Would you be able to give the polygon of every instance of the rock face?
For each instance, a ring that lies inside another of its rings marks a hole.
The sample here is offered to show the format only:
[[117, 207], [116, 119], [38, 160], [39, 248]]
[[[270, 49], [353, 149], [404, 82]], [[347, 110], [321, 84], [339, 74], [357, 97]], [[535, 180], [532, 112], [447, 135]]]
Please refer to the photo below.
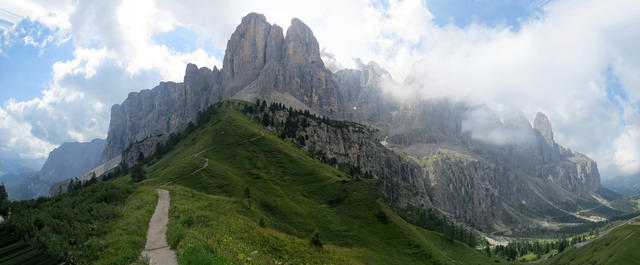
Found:
[[[378, 131], [356, 123], [343, 122], [339, 125], [331, 124], [320, 119], [302, 115], [293, 115], [285, 110], [273, 110], [266, 109], [267, 114], [276, 122], [281, 124], [290, 123], [299, 124], [291, 140], [303, 150], [319, 159], [327, 161], [335, 160], [334, 167], [341, 163], [348, 164], [358, 168], [361, 172], [379, 180], [379, 184], [385, 201], [404, 208], [409, 204], [425, 208], [433, 207], [431, 185], [423, 170], [415, 161], [404, 159], [389, 149], [380, 144], [377, 138]], [[274, 128], [268, 127], [271, 131], [276, 132]]]
[[[236, 29], [229, 40], [227, 46], [223, 64], [225, 94], [225, 98], [229, 98], [253, 81], [259, 76], [262, 69], [267, 62], [267, 58], [280, 59], [282, 50], [282, 30], [274, 30], [274, 34], [270, 37], [272, 27], [261, 14], [251, 13], [244, 17], [241, 23]], [[275, 45], [280, 46], [269, 46], [266, 44]], [[279, 32], [281, 36], [277, 36]], [[270, 51], [269, 55], [266, 51]]]
[[358, 121], [378, 128], [388, 129], [389, 123], [393, 117], [392, 113], [396, 112], [397, 108], [395, 103], [390, 95], [384, 95], [382, 87], [383, 82], [391, 82], [391, 78], [390, 74], [378, 66], [375, 62], [371, 62], [365, 65], [358, 58], [356, 61], [359, 69], [344, 69], [337, 72], [333, 75], [339, 87], [344, 103], [344, 118], [348, 120]]
[[307, 108], [322, 115], [338, 117], [342, 112], [342, 104], [337, 85], [330, 71], [325, 68], [320, 58], [319, 45], [310, 29], [298, 19], [293, 19], [285, 37], [282, 28], [268, 23], [262, 14], [251, 13], [243, 18], [228, 42], [222, 70], [203, 68], [199, 68], [192, 64], [187, 65], [183, 83], [164, 82], [153, 89], [130, 94], [123, 103], [112, 107], [110, 123], [106, 145], [102, 157], [103, 162], [121, 154], [131, 144], [149, 137], [172, 132], [187, 125], [189, 121], [195, 120], [198, 112], [213, 103], [226, 99], [235, 98], [253, 101], [258, 98], [287, 103], [300, 109]]
[[168, 139], [168, 135], [162, 135], [160, 136], [150, 137], [140, 142], [131, 145], [123, 152], [122, 159], [129, 167], [136, 165], [141, 155], [145, 158], [155, 154], [158, 144], [165, 144]]
[[286, 64], [318, 64], [324, 66], [324, 65], [320, 57], [319, 45], [311, 30], [308, 26], [295, 17], [291, 22], [291, 26], [288, 28], [285, 40], [284, 52], [284, 59]]
[[[413, 99], [401, 101], [385, 94], [385, 86], [412, 85], [413, 75], [402, 83], [395, 83], [387, 72], [376, 64], [357, 61], [358, 69], [346, 69], [333, 73], [326, 68], [320, 57], [319, 45], [311, 30], [301, 20], [293, 19], [284, 36], [282, 27], [268, 23], [263, 15], [252, 13], [243, 18], [228, 42], [222, 69], [199, 68], [192, 64], [187, 65], [183, 83], [165, 82], [152, 89], [130, 94], [122, 104], [113, 106], [108, 136], [102, 158], [103, 162], [122, 154], [125, 161], [133, 162], [139, 153], [146, 155], [154, 150], [153, 139], [184, 127], [196, 118], [199, 111], [216, 102], [228, 99], [241, 99], [253, 102], [258, 99], [281, 103], [322, 116], [353, 121], [375, 128], [375, 132], [367, 129], [339, 128], [309, 120], [310, 126], [296, 132], [295, 142], [308, 152], [319, 152], [340, 162], [356, 165], [379, 180], [382, 197], [389, 203], [398, 207], [413, 205], [426, 208], [435, 207], [449, 215], [482, 228], [499, 229], [522, 229], [539, 226], [540, 219], [551, 223], [558, 215], [571, 215], [578, 210], [595, 207], [603, 192], [596, 163], [585, 156], [562, 147], [554, 141], [551, 123], [544, 114], [538, 113], [532, 126], [525, 116], [517, 114], [501, 119], [494, 117], [480, 132], [465, 129], [463, 124], [476, 118], [472, 115], [475, 107], [445, 99]], [[284, 121], [287, 114], [274, 113], [274, 118]], [[150, 144], [134, 144], [144, 140]]]
[[[509, 119], [499, 125], [504, 130], [517, 128], [519, 133], [539, 136], [522, 138], [527, 140], [501, 144], [488, 143], [475, 139], [454, 125], [460, 122], [461, 113], [465, 112], [464, 108], [435, 108], [428, 116], [432, 118], [439, 117], [426, 128], [418, 129], [407, 129], [408, 133], [400, 133], [390, 137], [389, 147], [399, 150], [419, 161], [431, 181], [433, 202], [437, 208], [462, 220], [472, 223], [478, 227], [484, 227], [501, 230], [512, 229], [526, 229], [537, 226], [539, 220], [552, 221], [556, 215], [572, 215], [580, 209], [590, 208], [600, 203], [593, 197], [601, 197], [600, 181], [596, 163], [585, 156], [563, 148], [553, 141], [551, 126], [547, 118], [540, 118], [534, 129], [519, 118]], [[409, 128], [398, 125], [397, 128]]]
[[124, 103], [112, 106], [110, 125], [104, 151], [102, 155], [102, 162], [106, 162], [112, 158], [119, 155], [131, 144], [142, 140], [150, 136], [155, 136], [175, 131], [185, 126], [191, 121], [195, 120], [199, 111], [223, 98], [221, 87], [222, 75], [215, 67], [213, 71], [204, 67], [199, 69], [195, 64], [188, 64], [185, 74], [184, 83], [163, 82], [151, 90], [144, 90], [130, 93]]
[[534, 129], [542, 136], [546, 143], [550, 146], [554, 146], [555, 144], [551, 124], [545, 114], [538, 112], [536, 115], [534, 122]]

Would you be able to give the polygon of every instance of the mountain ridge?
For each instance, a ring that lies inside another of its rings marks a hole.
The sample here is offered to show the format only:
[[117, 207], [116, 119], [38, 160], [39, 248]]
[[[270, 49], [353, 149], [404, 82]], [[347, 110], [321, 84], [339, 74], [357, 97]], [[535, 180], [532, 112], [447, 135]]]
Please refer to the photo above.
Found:
[[22, 174], [8, 181], [7, 180], [7, 187], [11, 200], [22, 200], [33, 199], [50, 194], [50, 188], [57, 182], [77, 177], [92, 169], [100, 164], [100, 157], [104, 146], [105, 140], [101, 139], [95, 139], [90, 142], [65, 142], [50, 152], [46, 160], [41, 169], [35, 172], [31, 173]]
[[[586, 156], [571, 151], [555, 143], [550, 121], [544, 114], [538, 113], [532, 126], [526, 118], [516, 117], [505, 122], [499, 121], [486, 128], [487, 132], [523, 132], [529, 135], [519, 142], [495, 144], [476, 138], [478, 133], [464, 129], [464, 123], [476, 108], [465, 103], [439, 99], [400, 101], [384, 93], [384, 82], [394, 82], [388, 73], [374, 63], [358, 64], [359, 69], [343, 70], [333, 73], [326, 68], [320, 57], [319, 46], [309, 27], [298, 19], [293, 19], [285, 35], [279, 26], [268, 23], [263, 14], [251, 13], [243, 18], [228, 42], [222, 69], [199, 68], [191, 63], [187, 66], [183, 83], [163, 82], [154, 89], [133, 93], [120, 105], [114, 105], [106, 144], [102, 157], [103, 162], [120, 154], [131, 145], [147, 138], [174, 132], [197, 118], [197, 113], [212, 104], [226, 99], [261, 100], [275, 102], [335, 119], [351, 120], [377, 129], [376, 140], [395, 152], [394, 156], [420, 164], [420, 173], [415, 175], [401, 170], [383, 191], [383, 195], [401, 194], [430, 199], [418, 207], [435, 207], [456, 218], [488, 230], [530, 229], [550, 223], [554, 227], [563, 223], [553, 221], [557, 215], [569, 215], [584, 221], [593, 220], [586, 216], [574, 216], [574, 212], [601, 204], [602, 195], [597, 164]], [[405, 208], [412, 200], [404, 195], [392, 205]], [[357, 155], [351, 155], [349, 163], [359, 164]], [[425, 189], [413, 190], [415, 183], [423, 183]]]

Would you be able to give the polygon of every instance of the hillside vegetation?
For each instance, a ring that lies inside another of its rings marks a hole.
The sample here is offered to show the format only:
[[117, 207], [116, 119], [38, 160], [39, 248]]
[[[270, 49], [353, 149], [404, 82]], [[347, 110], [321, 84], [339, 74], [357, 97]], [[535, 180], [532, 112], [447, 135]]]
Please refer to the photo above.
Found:
[[555, 257], [546, 261], [545, 264], [569, 265], [570, 264], [613, 264], [617, 265], [632, 264], [637, 264], [640, 260], [640, 232], [640, 225], [625, 224], [615, 229], [601, 238], [597, 239], [586, 245], [580, 248], [573, 246], [569, 248]]
[[143, 158], [146, 178], [137, 184], [128, 175], [90, 185], [53, 198], [19, 203], [14, 216], [8, 223], [31, 245], [48, 255], [77, 264], [124, 264], [139, 263], [138, 258], [144, 245], [148, 222], [156, 203], [155, 189], [160, 187], [171, 192], [171, 202], [168, 233], [169, 245], [176, 251], [180, 264], [493, 264], [506, 262], [495, 257], [491, 258], [472, 248], [445, 235], [408, 224], [379, 199], [375, 180], [354, 178], [307, 155], [288, 140], [282, 140], [242, 113], [243, 108], [251, 103], [233, 101], [218, 104], [200, 117], [199, 122], [172, 136], [160, 155]]
[[[176, 250], [180, 264], [201, 264], [212, 260], [216, 264], [240, 263], [251, 264], [359, 264], [495, 264], [493, 260], [468, 247], [441, 234], [425, 230], [408, 224], [378, 200], [375, 180], [356, 180], [337, 170], [310, 157], [289, 142], [285, 141], [265, 130], [257, 123], [248, 119], [241, 111], [246, 103], [226, 102], [217, 109], [208, 123], [185, 137], [167, 154], [147, 168], [149, 178], [141, 184], [155, 187], [163, 185], [171, 194], [170, 222], [168, 233], [169, 244]], [[322, 246], [310, 244], [315, 234]], [[209, 166], [203, 168], [206, 158]]]

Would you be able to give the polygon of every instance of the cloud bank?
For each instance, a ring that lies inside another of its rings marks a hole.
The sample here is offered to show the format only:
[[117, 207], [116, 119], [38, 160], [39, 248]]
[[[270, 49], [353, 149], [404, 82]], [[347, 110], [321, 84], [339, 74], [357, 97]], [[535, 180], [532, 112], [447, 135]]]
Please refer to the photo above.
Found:
[[[556, 0], [546, 4], [539, 13], [522, 22], [517, 29], [509, 25], [485, 25], [480, 21], [461, 28], [454, 25], [437, 25], [426, 3], [418, 0], [391, 1], [256, 1], [154, 0], [132, 1], [61, 1], [24, 1], [3, 3], [7, 10], [56, 29], [54, 39], [72, 41], [76, 47], [72, 58], [52, 65], [53, 77], [42, 97], [23, 102], [10, 101], [1, 106], [0, 131], [0, 147], [19, 151], [26, 156], [42, 156], [54, 146], [68, 140], [85, 140], [106, 135], [110, 106], [123, 100], [127, 93], [153, 87], [160, 80], [181, 81], [186, 62], [194, 62], [200, 66], [221, 66], [222, 54], [228, 38], [244, 15], [250, 12], [264, 13], [270, 22], [287, 27], [292, 16], [300, 18], [312, 28], [333, 68], [355, 67], [353, 58], [376, 61], [404, 85], [389, 87], [391, 94], [429, 98], [445, 97], [486, 105], [498, 113], [521, 112], [519, 116], [533, 118], [537, 111], [545, 112], [552, 122], [557, 142], [574, 150], [585, 153], [598, 161], [604, 177], [640, 173], [640, 142], [638, 133], [640, 121], [640, 54], [636, 50], [640, 43], [640, 2], [618, 0], [606, 1]], [[180, 53], [153, 40], [153, 35], [169, 32], [176, 27], [189, 28], [197, 37], [197, 43], [211, 45]], [[508, 131], [486, 131], [495, 142], [513, 138]], [[613, 78], [620, 81], [613, 88], [609, 81]], [[466, 125], [483, 127], [483, 123]]]

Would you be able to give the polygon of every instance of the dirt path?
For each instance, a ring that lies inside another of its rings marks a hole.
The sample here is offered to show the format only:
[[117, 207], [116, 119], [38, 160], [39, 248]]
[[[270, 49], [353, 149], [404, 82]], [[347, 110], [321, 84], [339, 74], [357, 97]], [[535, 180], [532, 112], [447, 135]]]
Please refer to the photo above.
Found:
[[166, 239], [166, 235], [170, 203], [170, 196], [168, 191], [161, 189], [157, 189], [158, 197], [158, 202], [153, 215], [149, 223], [149, 229], [147, 235], [147, 241], [144, 249], [141, 254], [142, 260], [147, 261], [152, 265], [178, 265], [175, 252], [170, 249]]
[[579, 248], [584, 246], [590, 243], [595, 240], [600, 238], [606, 235], [615, 229], [623, 225], [627, 224], [636, 225], [637, 223], [633, 221], [637, 218], [640, 218], [640, 216], [636, 216], [622, 223], [611, 228], [600, 234], [594, 238], [590, 239], [586, 241], [575, 244], [576, 248]]

